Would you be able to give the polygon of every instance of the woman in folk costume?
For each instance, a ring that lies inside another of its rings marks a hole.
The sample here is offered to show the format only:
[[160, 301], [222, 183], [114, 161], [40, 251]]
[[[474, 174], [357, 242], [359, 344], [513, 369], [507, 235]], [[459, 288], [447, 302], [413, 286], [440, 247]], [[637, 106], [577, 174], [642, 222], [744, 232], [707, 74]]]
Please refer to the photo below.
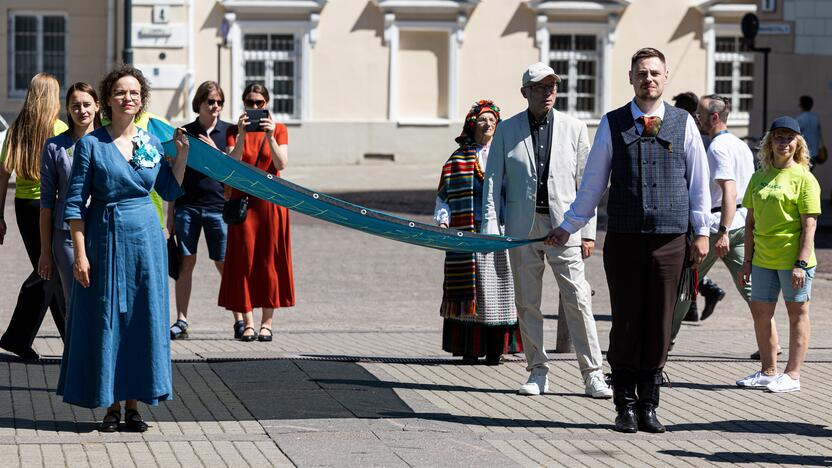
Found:
[[[522, 348], [514, 301], [513, 283], [506, 252], [483, 254], [448, 252], [445, 259], [443, 293], [440, 313], [444, 319], [443, 332], [443, 350], [462, 357], [465, 364], [476, 364], [479, 357], [485, 356], [487, 365], [499, 365], [501, 354], [520, 352]], [[480, 100], [474, 104], [465, 118], [462, 133], [455, 141], [460, 145], [443, 166], [436, 202], [434, 221], [441, 227], [448, 227], [471, 232], [479, 232], [482, 218], [482, 186], [489, 145], [500, 120], [500, 110], [491, 100]]]

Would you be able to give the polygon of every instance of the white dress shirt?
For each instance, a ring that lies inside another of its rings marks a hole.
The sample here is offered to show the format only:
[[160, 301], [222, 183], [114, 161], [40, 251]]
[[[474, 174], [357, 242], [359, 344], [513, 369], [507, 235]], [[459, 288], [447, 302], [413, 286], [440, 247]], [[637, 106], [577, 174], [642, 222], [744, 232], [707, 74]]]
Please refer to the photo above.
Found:
[[[437, 196], [435, 203], [434, 220], [437, 225], [445, 224], [450, 226], [450, 208], [448, 204], [444, 202], [441, 198]], [[479, 148], [476, 153], [478, 163], [483, 171], [485, 170], [488, 154], [489, 146], [487, 145]]]
[[[609, 183], [613, 150], [610, 128], [606, 114], [601, 120], [595, 136], [593, 145], [588, 156], [582, 182], [575, 200], [566, 214], [560, 227], [571, 234], [581, 229], [595, 214], [595, 209], [599, 203]], [[686, 177], [688, 184], [690, 204], [690, 220], [696, 235], [708, 236], [711, 218], [710, 213], [711, 204], [709, 186], [709, 173], [707, 156], [697, 127], [692, 117], [688, 114], [685, 131]], [[665, 112], [664, 101], [653, 113], [645, 114], [633, 100], [629, 106], [634, 120], [642, 116], [657, 116], [663, 119]], [[643, 126], [636, 121], [636, 129], [640, 134], [643, 130]]]

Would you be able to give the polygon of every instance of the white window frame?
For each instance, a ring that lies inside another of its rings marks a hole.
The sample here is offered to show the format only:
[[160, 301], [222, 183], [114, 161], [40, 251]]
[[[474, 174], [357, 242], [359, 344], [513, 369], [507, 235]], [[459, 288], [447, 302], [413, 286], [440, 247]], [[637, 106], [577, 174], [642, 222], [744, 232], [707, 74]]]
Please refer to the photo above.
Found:
[[[69, 24], [69, 17], [67, 13], [62, 11], [52, 11], [48, 10], [42, 11], [12, 10], [8, 15], [7, 40], [8, 38], [8, 69], [7, 73], [8, 81], [8, 85], [7, 89], [9, 98], [17, 100], [25, 98], [26, 89], [19, 90], [13, 88], [14, 84], [14, 73], [16, 69], [15, 60], [15, 31], [14, 26], [15, 18], [19, 16], [33, 16], [37, 17], [37, 63], [36, 70], [43, 70], [43, 18], [47, 16], [60, 16], [64, 18], [65, 25], [64, 52], [64, 81], [67, 81], [70, 72], [69, 67], [70, 62], [67, 57], [69, 52], [70, 29]], [[65, 83], [60, 84], [65, 87]]]
[[[748, 96], [740, 92], [740, 68], [742, 63], [755, 63], [755, 53], [751, 51], [743, 52], [716, 52], [716, 37], [727, 37], [742, 38], [742, 32], [737, 24], [714, 23], [711, 19], [710, 25], [706, 20], [706, 26], [704, 36], [707, 53], [707, 64], [706, 69], [708, 94], [714, 94], [716, 82], [716, 62], [732, 62], [732, 93], [726, 97], [731, 97], [734, 107], [729, 115], [728, 126], [748, 126], [750, 122], [750, 111], [739, 112], [739, 98]], [[751, 96], [752, 102], [756, 99], [756, 95], [752, 92]]]
[[[596, 49], [598, 55], [597, 68], [595, 102], [595, 112], [569, 111], [567, 113], [588, 123], [596, 124], [607, 110], [610, 109], [612, 86], [611, 76], [612, 62], [612, 47], [614, 43], [614, 33], [617, 22], [617, 16], [610, 14], [608, 22], [571, 22], [551, 21], [544, 15], [539, 15], [538, 20], [538, 28], [537, 41], [540, 54], [540, 61], [549, 64], [553, 57], [549, 50], [551, 35], [595, 35], [597, 40]], [[573, 94], [577, 81], [570, 75], [569, 83], [571, 90], [558, 90], [559, 94], [564, 92]]]
[[[277, 20], [255, 21], [251, 20], [235, 21], [234, 14], [229, 12], [231, 26], [228, 37], [231, 48], [232, 62], [231, 69], [232, 73], [231, 102], [232, 115], [236, 116], [243, 112], [242, 94], [245, 87], [245, 55], [243, 38], [246, 34], [293, 35], [298, 45], [296, 52], [299, 56], [294, 67], [295, 75], [295, 115], [280, 121], [285, 124], [298, 124], [311, 118], [310, 109], [311, 62], [310, 58], [313, 42], [317, 36], [317, 14], [312, 14], [309, 21], [285, 21]], [[270, 83], [264, 83], [270, 91], [272, 91]]]

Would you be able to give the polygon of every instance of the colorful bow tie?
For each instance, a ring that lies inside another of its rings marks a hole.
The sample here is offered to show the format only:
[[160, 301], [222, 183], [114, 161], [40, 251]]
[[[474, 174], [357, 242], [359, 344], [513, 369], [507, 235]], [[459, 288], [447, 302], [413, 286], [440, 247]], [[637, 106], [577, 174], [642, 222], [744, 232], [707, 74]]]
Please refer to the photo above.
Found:
[[636, 121], [643, 126], [642, 137], [656, 137], [661, 127], [662, 121], [660, 117], [656, 116], [640, 116]]

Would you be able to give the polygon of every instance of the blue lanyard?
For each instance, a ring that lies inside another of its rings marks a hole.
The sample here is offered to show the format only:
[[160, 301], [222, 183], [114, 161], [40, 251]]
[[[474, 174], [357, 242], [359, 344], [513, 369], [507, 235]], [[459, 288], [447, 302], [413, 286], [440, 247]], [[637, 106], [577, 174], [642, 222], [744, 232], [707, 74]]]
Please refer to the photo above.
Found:
[[712, 141], [714, 140], [719, 136], [723, 134], [726, 134], [730, 132], [727, 130], [723, 130], [714, 135], [715, 136], [711, 139]]

